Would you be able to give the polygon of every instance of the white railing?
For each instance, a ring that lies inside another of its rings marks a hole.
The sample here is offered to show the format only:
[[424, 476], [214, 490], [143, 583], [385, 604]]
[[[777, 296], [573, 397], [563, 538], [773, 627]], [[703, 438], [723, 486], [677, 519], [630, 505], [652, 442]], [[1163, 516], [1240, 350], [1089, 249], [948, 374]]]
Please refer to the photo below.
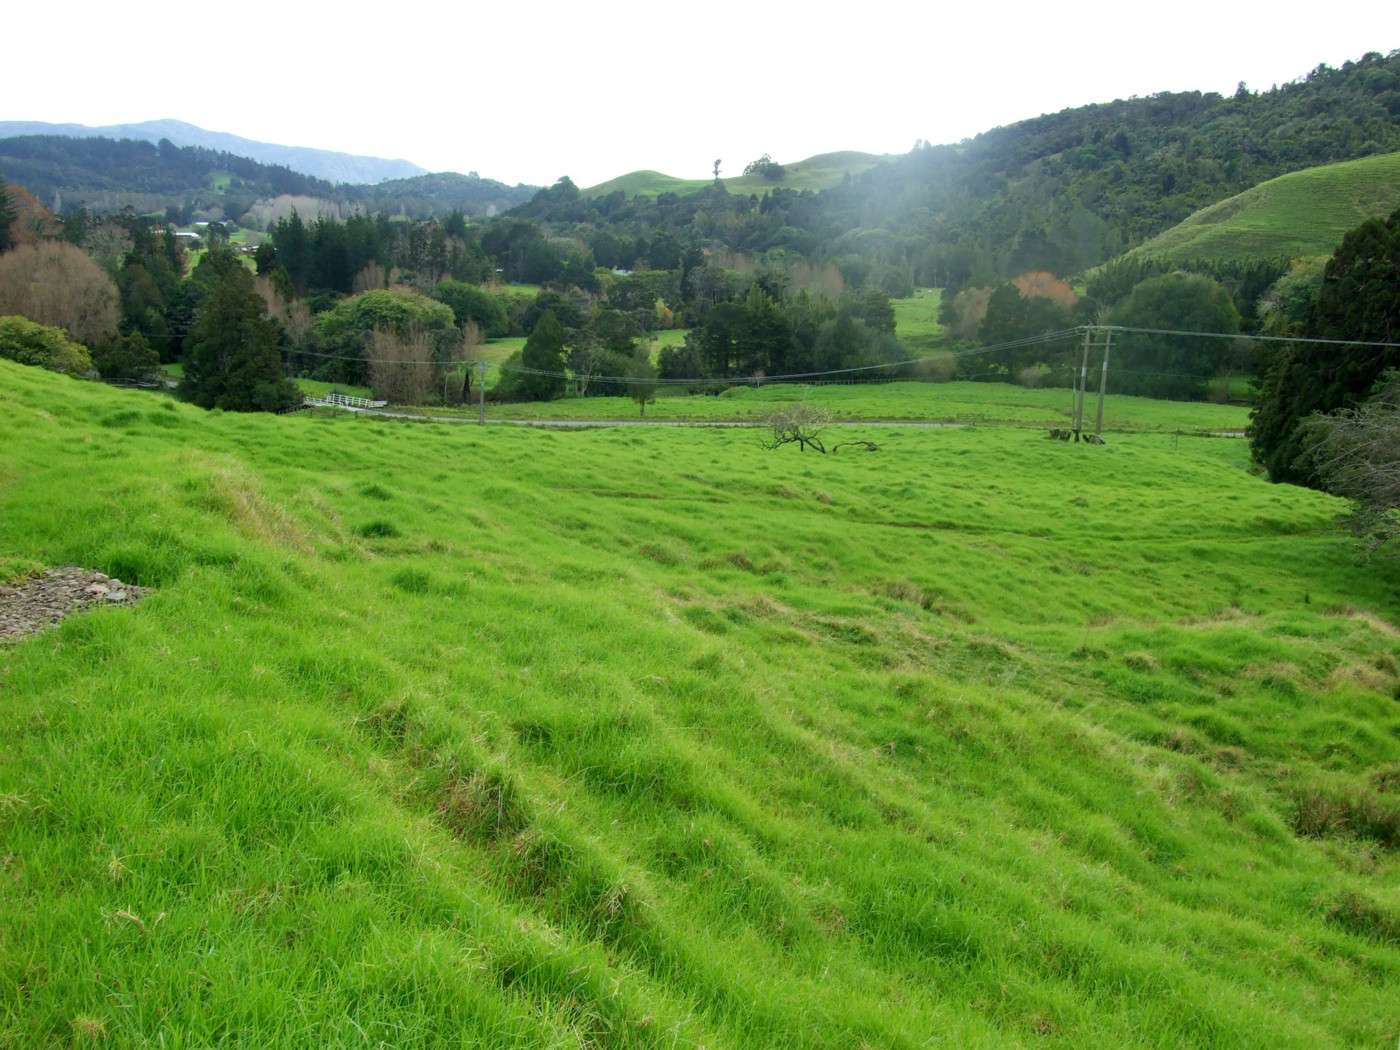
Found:
[[384, 400], [374, 400], [333, 392], [317, 396], [308, 395], [304, 399], [304, 404], [310, 406], [331, 406], [356, 409], [384, 408], [388, 402]]

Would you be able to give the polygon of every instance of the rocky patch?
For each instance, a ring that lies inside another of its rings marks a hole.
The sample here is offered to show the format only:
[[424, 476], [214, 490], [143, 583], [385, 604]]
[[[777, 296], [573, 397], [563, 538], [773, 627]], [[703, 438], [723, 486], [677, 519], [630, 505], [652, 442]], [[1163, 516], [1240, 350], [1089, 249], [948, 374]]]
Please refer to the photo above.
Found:
[[71, 566], [51, 570], [9, 586], [0, 586], [0, 643], [38, 631], [87, 606], [133, 603], [146, 593], [146, 589], [125, 583], [98, 572]]

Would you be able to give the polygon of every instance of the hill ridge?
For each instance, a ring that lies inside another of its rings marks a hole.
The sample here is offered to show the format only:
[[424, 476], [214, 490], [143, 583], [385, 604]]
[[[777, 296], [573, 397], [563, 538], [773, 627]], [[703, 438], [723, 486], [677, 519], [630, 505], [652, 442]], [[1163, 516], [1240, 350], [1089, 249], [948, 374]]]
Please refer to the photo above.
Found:
[[98, 126], [69, 123], [58, 124], [34, 121], [0, 121], [0, 138], [34, 135], [86, 138], [127, 138], [154, 143], [166, 138], [177, 146], [196, 146], [231, 153], [264, 163], [284, 166], [301, 173], [335, 183], [363, 184], [427, 174], [427, 170], [405, 159], [383, 158], [340, 151], [267, 142], [220, 131], [213, 131], [175, 118], [161, 118], [154, 120]]
[[1339, 245], [1344, 235], [1367, 219], [1384, 217], [1400, 205], [1400, 151], [1314, 166], [1277, 176], [1194, 212], [1186, 219], [1126, 253], [1128, 258], [1174, 261], [1278, 259], [1328, 255]]

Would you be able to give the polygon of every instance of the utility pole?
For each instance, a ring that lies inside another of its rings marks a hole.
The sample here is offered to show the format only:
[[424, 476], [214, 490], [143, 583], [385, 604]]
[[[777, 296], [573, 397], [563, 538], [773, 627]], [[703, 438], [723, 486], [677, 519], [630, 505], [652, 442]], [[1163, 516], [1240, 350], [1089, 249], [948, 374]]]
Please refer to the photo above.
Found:
[[1089, 356], [1092, 334], [1092, 329], [1086, 325], [1084, 337], [1081, 366], [1075, 385], [1073, 419], [1072, 427], [1074, 434], [1075, 441], [1079, 442], [1083, 424], [1084, 397], [1087, 379], [1087, 365]]
[[480, 361], [476, 363], [478, 395], [479, 419], [478, 418], [479, 425], [486, 425], [484, 397], [485, 387], [486, 365], [484, 361]]
[[1108, 375], [1110, 353], [1112, 342], [1112, 329], [1105, 329], [1105, 340], [1103, 348], [1103, 360], [1095, 429], [1095, 437], [1101, 437], [1103, 422], [1107, 375]]

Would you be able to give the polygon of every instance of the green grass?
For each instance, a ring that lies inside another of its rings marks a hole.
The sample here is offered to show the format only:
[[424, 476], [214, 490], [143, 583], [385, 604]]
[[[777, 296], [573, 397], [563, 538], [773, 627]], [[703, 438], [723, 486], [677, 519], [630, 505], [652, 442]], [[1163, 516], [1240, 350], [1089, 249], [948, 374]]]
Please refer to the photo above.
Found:
[[[499, 365], [515, 352], [523, 349], [526, 337], [505, 337], [486, 341], [480, 348], [480, 356], [488, 362], [487, 378], [488, 388], [493, 387], [499, 379]], [[685, 328], [659, 331], [650, 334], [652, 360], [655, 360], [661, 349], [682, 344], [688, 332]]]
[[[304, 394], [318, 396], [334, 392], [356, 397], [371, 398], [373, 393], [369, 388], [346, 384], [325, 382], [302, 377], [294, 377], [294, 381]], [[183, 379], [183, 365], [179, 362], [163, 364], [161, 368], [162, 373], [171, 379]]]
[[0, 566], [84, 564], [155, 589], [136, 607], [96, 609], [0, 651], [0, 1045], [836, 1048], [1394, 1046], [1400, 941], [1395, 784], [1400, 775], [1395, 565], [1360, 562], [1334, 528], [1338, 500], [1253, 477], [1242, 442], [1135, 433], [1093, 450], [1010, 429], [883, 432], [877, 455], [765, 453], [750, 432], [611, 429], [571, 433], [220, 413], [0, 363]]
[[[799, 190], [821, 190], [839, 185], [847, 174], [857, 175], [879, 164], [883, 158], [877, 155], [853, 151], [840, 151], [813, 156], [802, 161], [784, 165], [786, 173], [782, 180], [771, 181], [761, 176], [731, 176], [722, 179], [729, 192], [761, 195], [777, 187]], [[684, 179], [649, 170], [642, 170], [628, 173], [584, 190], [584, 196], [597, 197], [621, 190], [628, 196], [656, 196], [664, 192], [684, 194], [703, 188], [711, 183], [712, 179]]]
[[1400, 205], [1400, 152], [1306, 169], [1275, 178], [1193, 214], [1181, 223], [1131, 251], [1130, 255], [1178, 261], [1271, 259], [1329, 255], [1338, 247], [1344, 234], [1369, 218], [1387, 216]]
[[896, 322], [896, 335], [913, 354], [920, 355], [943, 348], [944, 332], [938, 318], [941, 302], [941, 289], [917, 289], [912, 297], [892, 300]]
[[486, 290], [496, 294], [514, 295], [527, 297], [532, 299], [538, 296], [542, 285], [513, 282], [494, 282], [484, 286]]
[[[687, 395], [679, 388], [660, 388], [656, 403], [647, 408], [647, 418], [721, 422], [759, 420], [779, 406], [794, 401], [809, 401], [828, 407], [836, 419], [947, 422], [973, 424], [1007, 424], [1024, 427], [1061, 427], [1070, 419], [1072, 395], [1068, 389], [1051, 388], [1031, 389], [1008, 384], [960, 381], [945, 383], [902, 382], [819, 386], [775, 383], [756, 388], [736, 386], [719, 395]], [[1199, 402], [1174, 402], [1110, 394], [1105, 401], [1105, 428], [1110, 431], [1137, 430], [1204, 432], [1244, 429], [1248, 421], [1248, 408]], [[637, 415], [637, 404], [627, 397], [584, 397], [552, 401], [488, 405], [488, 415], [507, 418], [576, 419], [629, 418]], [[1097, 402], [1092, 395], [1087, 405], [1091, 418]]]
[[646, 338], [650, 346], [650, 358], [654, 364], [663, 349], [677, 347], [683, 345], [690, 329], [665, 329], [648, 333]]
[[295, 377], [294, 381], [304, 394], [312, 396], [323, 396], [329, 393], [339, 393], [349, 396], [369, 399], [373, 397], [372, 391], [367, 387], [358, 386], [340, 383], [332, 383], [301, 377]]

